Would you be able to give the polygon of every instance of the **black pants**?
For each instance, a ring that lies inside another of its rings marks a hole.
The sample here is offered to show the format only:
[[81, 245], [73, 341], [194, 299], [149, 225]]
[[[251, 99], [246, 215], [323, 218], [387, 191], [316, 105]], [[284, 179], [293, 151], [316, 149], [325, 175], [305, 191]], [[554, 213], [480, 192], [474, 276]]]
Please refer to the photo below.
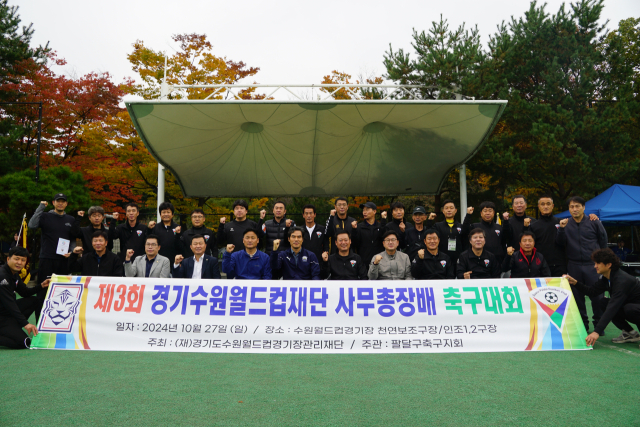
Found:
[[566, 265], [549, 265], [550, 271], [551, 273], [551, 277], [562, 277], [562, 275], [567, 274], [567, 269]]
[[[68, 265], [68, 258], [63, 258], [61, 259], [40, 259], [38, 270], [38, 285], [45, 281], [49, 277], [54, 274], [61, 275], [65, 275], [69, 274]], [[39, 321], [40, 315], [46, 296], [47, 288], [43, 288], [38, 291], [37, 296], [39, 303], [35, 309], [36, 321]]]
[[[12, 317], [0, 317], [0, 346], [16, 349], [20, 349], [29, 348], [30, 340], [27, 340], [28, 336], [23, 330], [18, 321]], [[23, 315], [28, 319], [35, 310], [39, 303], [37, 297], [33, 296], [27, 298], [23, 298], [16, 301], [17, 306]]]
[[[599, 276], [596, 271], [592, 263], [588, 264], [580, 264], [569, 262], [567, 266], [568, 274], [578, 281], [588, 286], [591, 286], [599, 280]], [[582, 318], [586, 330], [589, 331], [589, 323], [584, 294], [574, 287], [572, 287], [572, 292]], [[590, 297], [593, 314], [592, 320], [594, 328], [598, 322], [602, 314], [600, 302], [603, 298], [603, 294], [594, 297]]]
[[[628, 332], [633, 331], [633, 327], [629, 324], [631, 323], [635, 324], [640, 329], [640, 304], [633, 304], [626, 304], [616, 313], [612, 319], [612, 323], [621, 330]], [[607, 298], [602, 298], [600, 307], [601, 306], [603, 313], [606, 309], [610, 300]]]

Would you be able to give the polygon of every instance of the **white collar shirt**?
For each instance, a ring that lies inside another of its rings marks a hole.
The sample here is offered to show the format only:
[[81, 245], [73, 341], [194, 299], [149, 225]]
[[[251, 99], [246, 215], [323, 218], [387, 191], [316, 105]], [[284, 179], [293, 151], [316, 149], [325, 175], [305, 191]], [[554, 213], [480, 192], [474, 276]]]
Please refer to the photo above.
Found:
[[306, 227], [308, 231], [310, 238], [312, 237], [313, 233], [314, 230], [316, 225], [314, 223], [313, 227], [309, 228], [308, 226]]
[[201, 256], [199, 261], [197, 260], [195, 256], [194, 257], [194, 266], [193, 270], [192, 279], [201, 279], [203, 263], [204, 259], [204, 255], [202, 256]]

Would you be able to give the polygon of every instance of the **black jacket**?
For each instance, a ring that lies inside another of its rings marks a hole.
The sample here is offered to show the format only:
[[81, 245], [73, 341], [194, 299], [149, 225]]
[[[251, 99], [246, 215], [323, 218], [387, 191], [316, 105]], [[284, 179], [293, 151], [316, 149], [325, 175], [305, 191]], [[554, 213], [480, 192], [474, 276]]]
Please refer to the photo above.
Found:
[[[459, 256], [463, 251], [468, 242], [466, 241], [471, 223], [471, 217], [467, 215], [465, 218], [466, 227], [461, 223], [454, 221], [453, 226], [450, 227], [446, 220], [433, 224], [433, 221], [427, 221], [427, 228], [433, 228], [438, 231], [440, 242], [439, 247], [439, 251], [446, 253], [454, 264], [456, 263]], [[455, 240], [455, 251], [450, 251], [448, 248], [448, 239]]]
[[430, 280], [455, 279], [455, 265], [451, 260], [449, 256], [442, 251], [438, 251], [438, 254], [434, 257], [424, 246], [420, 249], [424, 249], [424, 259], [420, 259], [416, 251], [416, 257], [412, 262], [411, 273], [415, 280]]
[[348, 232], [352, 237], [353, 235], [352, 227], [351, 225], [355, 220], [354, 218], [347, 216], [345, 220], [341, 219], [337, 216], [330, 216], [327, 221], [326, 226], [326, 236], [331, 239], [330, 252], [332, 254], [337, 252], [337, 248], [335, 244], [335, 238], [336, 232], [344, 230]]
[[[216, 235], [214, 231], [203, 226], [201, 227], [193, 227], [180, 234], [180, 253], [186, 258], [193, 257], [193, 253], [190, 247], [192, 238], [197, 235], [203, 235], [206, 243], [205, 255], [215, 256], [216, 260], [218, 255], [216, 241]], [[174, 258], [169, 258], [172, 264], [175, 262], [175, 255]]]
[[607, 234], [600, 220], [592, 221], [585, 215], [581, 222], [577, 223], [573, 218], [569, 218], [567, 225], [559, 228], [556, 238], [557, 243], [565, 248], [566, 255], [569, 262], [581, 264], [591, 264], [591, 253], [595, 250], [607, 247]]
[[134, 250], [134, 255], [130, 258], [133, 259], [141, 255], [145, 255], [145, 251], [144, 249], [147, 230], [147, 226], [137, 221], [134, 227], [131, 227], [127, 219], [125, 223], [115, 226], [115, 221], [110, 222], [109, 235], [109, 240], [112, 241], [119, 238], [120, 246], [120, 250], [119, 254], [122, 264], [126, 259], [127, 250], [132, 249]]
[[510, 278], [529, 278], [550, 277], [551, 275], [550, 269], [542, 254], [538, 253], [535, 247], [530, 258], [526, 257], [522, 250], [515, 251], [512, 256], [506, 256], [501, 267], [503, 271], [511, 271]]
[[552, 215], [541, 215], [536, 222], [531, 224], [530, 229], [535, 235], [535, 246], [538, 252], [543, 255], [549, 266], [566, 266], [566, 258], [563, 247], [556, 242], [556, 237], [558, 232], [560, 220]]
[[340, 256], [339, 253], [331, 254], [327, 262], [323, 261], [321, 263], [321, 278], [328, 278], [331, 280], [368, 280], [367, 271], [366, 267], [360, 256], [350, 251], [349, 255], [345, 257]]
[[[281, 222], [277, 222], [275, 218], [268, 220], [264, 223], [264, 227], [266, 239], [265, 253], [270, 255], [273, 251], [273, 244], [274, 240], [280, 239], [278, 250], [285, 250], [291, 247], [288, 238], [289, 227], [286, 227], [286, 217], [283, 217]], [[292, 221], [291, 227], [295, 226], [295, 222]]]
[[34, 295], [43, 288], [39, 285], [29, 289], [22, 281], [17, 273], [15, 275], [6, 264], [0, 267], [0, 318], [13, 318], [17, 320], [21, 327], [27, 326], [28, 321], [21, 312], [16, 303], [16, 292], [23, 298]]
[[352, 230], [352, 247], [355, 247], [357, 253], [368, 268], [370, 262], [375, 255], [385, 250], [382, 241], [382, 237], [385, 232], [384, 228], [377, 220], [372, 225], [365, 221], [358, 223], [357, 228]]
[[425, 225], [422, 230], [418, 230], [414, 227], [405, 231], [405, 246], [403, 250], [409, 257], [410, 261], [412, 261], [416, 258], [418, 250], [424, 247], [425, 231], [432, 227]]
[[243, 234], [245, 230], [250, 229], [254, 230], [257, 234], [259, 240], [264, 236], [263, 227], [264, 223], [262, 219], [257, 223], [246, 218], [244, 221], [239, 222], [235, 220], [219, 225], [217, 239], [219, 245], [233, 244], [235, 247], [233, 252], [237, 252], [244, 249], [243, 238]]
[[[406, 235], [407, 231], [415, 227], [414, 225], [405, 221], [398, 220], [392, 217], [391, 221], [385, 224], [386, 220], [383, 220], [383, 224], [385, 227], [385, 231], [392, 230], [398, 233], [400, 243], [399, 248], [403, 249], [407, 247]], [[405, 226], [405, 230], [403, 233], [400, 229], [400, 223], [404, 222]]]
[[52, 259], [61, 260], [65, 257], [56, 253], [58, 244], [60, 238], [72, 241], [79, 236], [73, 233], [75, 218], [67, 214], [59, 215], [53, 210], [44, 213], [45, 205], [41, 203], [30, 220], [27, 226], [32, 229], [40, 228], [42, 229], [40, 259]]
[[[506, 251], [507, 243], [510, 241], [511, 231], [508, 221], [504, 222], [503, 226], [494, 222], [488, 223], [482, 220], [479, 223], [475, 223], [470, 226], [469, 232], [476, 228], [482, 229], [485, 233], [485, 250], [492, 253], [497, 259], [500, 264], [506, 255]], [[467, 221], [465, 217], [465, 224]]]
[[[81, 240], [83, 249], [85, 253], [93, 251], [92, 243], [92, 239], [93, 234], [97, 231], [102, 231], [109, 234], [108, 229], [102, 223], [100, 229], [96, 229], [91, 225], [84, 227], [79, 227], [79, 217], [74, 224], [74, 232]], [[107, 250], [110, 251], [113, 249], [113, 243], [110, 238], [107, 243]]]
[[305, 224], [302, 226], [303, 230], [303, 248], [313, 252], [318, 260], [322, 260], [322, 252], [329, 252], [329, 239], [326, 235], [326, 230], [325, 226], [320, 225], [316, 224], [310, 236]]
[[159, 237], [158, 238], [160, 247], [159, 254], [169, 259], [171, 265], [173, 265], [175, 261], [175, 256], [179, 253], [181, 253], [181, 243], [180, 239], [183, 233], [176, 233], [175, 230], [179, 225], [172, 221], [168, 227], [161, 222], [157, 223], [152, 229], [147, 228], [147, 235], [153, 234]]
[[72, 253], [69, 258], [69, 271], [74, 272], [80, 272], [80, 275], [85, 276], [95, 276], [118, 277], [124, 276], [124, 268], [123, 263], [117, 255], [110, 251], [106, 251], [99, 261], [95, 252], [86, 253], [80, 259], [77, 254]]
[[627, 304], [640, 304], [640, 284], [637, 278], [619, 269], [611, 271], [610, 279], [606, 279], [603, 275], [593, 286], [586, 286], [585, 284], [578, 282], [575, 287], [590, 297], [594, 297], [601, 294], [607, 290], [610, 294], [610, 300], [607, 305], [607, 307], [594, 329], [599, 335], [603, 335], [604, 330], [609, 323], [618, 312]]
[[471, 277], [473, 279], [496, 278], [500, 278], [501, 272], [501, 266], [494, 254], [486, 250], [486, 246], [485, 248], [479, 257], [475, 255], [471, 249], [462, 252], [458, 258], [456, 270], [458, 279], [464, 279], [464, 273], [470, 271], [472, 272]]
[[[526, 230], [530, 230], [531, 225], [537, 221], [533, 218], [525, 215], [519, 216], [515, 215], [511, 216], [508, 221], [510, 228], [510, 240], [508, 246], [512, 247], [517, 251], [520, 249], [519, 242], [520, 235]], [[529, 227], [524, 226], [524, 218], [530, 218], [531, 222]]]

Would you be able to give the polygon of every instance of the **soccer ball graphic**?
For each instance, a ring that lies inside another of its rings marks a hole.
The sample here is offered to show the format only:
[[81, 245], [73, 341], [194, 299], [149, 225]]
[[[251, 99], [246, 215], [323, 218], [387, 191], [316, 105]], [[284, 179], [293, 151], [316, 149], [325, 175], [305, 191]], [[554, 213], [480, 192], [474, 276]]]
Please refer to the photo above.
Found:
[[557, 302], [558, 301], [558, 297], [555, 293], [551, 292], [547, 292], [544, 297], [547, 302], [552, 304]]

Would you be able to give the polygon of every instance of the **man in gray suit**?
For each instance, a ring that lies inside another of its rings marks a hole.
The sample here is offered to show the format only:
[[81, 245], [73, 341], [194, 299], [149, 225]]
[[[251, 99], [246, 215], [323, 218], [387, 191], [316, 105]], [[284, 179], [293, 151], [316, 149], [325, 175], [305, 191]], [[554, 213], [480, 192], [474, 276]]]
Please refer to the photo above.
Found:
[[160, 249], [159, 240], [156, 235], [151, 234], [146, 237], [145, 246], [145, 255], [138, 256], [132, 263], [131, 258], [134, 254], [134, 250], [130, 249], [126, 251], [126, 259], [124, 265], [125, 277], [147, 277], [168, 278], [170, 275], [170, 263], [168, 258], [158, 254]]

